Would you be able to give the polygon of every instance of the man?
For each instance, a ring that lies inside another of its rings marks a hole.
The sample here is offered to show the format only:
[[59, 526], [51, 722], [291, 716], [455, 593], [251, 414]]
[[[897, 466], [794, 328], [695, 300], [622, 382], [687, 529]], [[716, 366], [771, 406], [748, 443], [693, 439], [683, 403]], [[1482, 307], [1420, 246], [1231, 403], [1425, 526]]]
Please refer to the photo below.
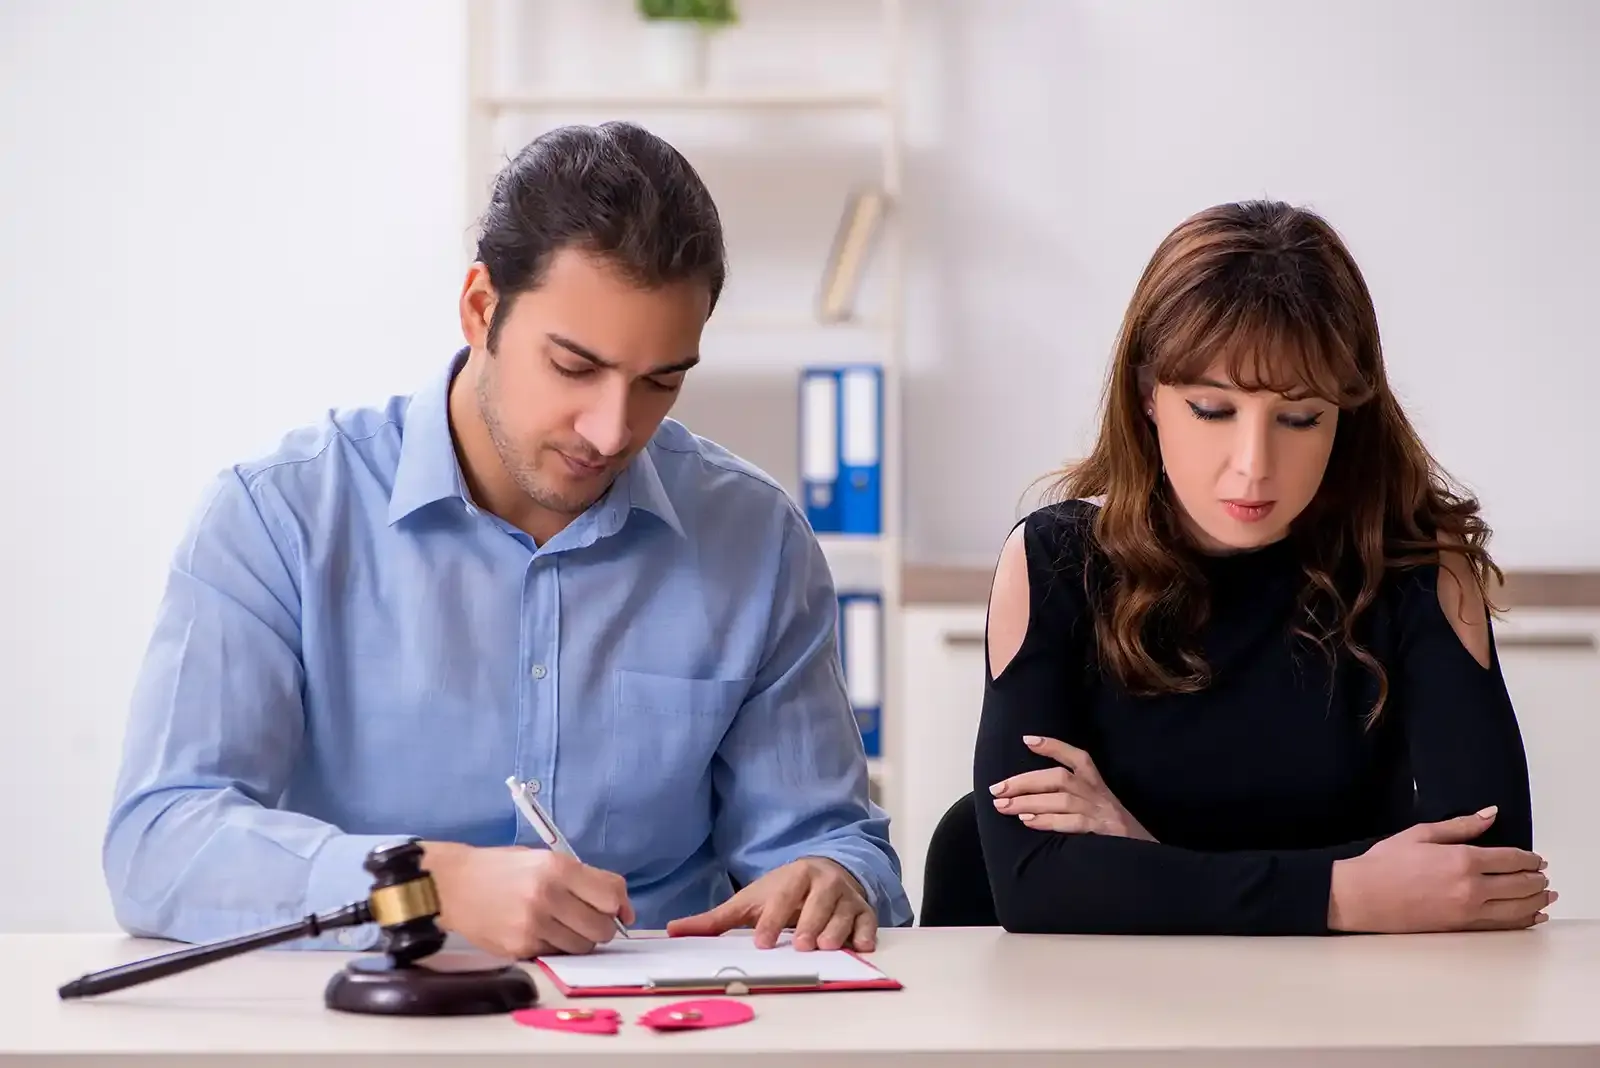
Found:
[[[666, 417], [691, 367], [726, 271], [719, 214], [696, 173], [673, 148], [634, 125], [561, 128], [533, 142], [499, 175], [458, 304], [466, 345], [426, 390], [291, 432], [272, 455], [228, 469], [214, 482], [176, 554], [135, 695], [103, 854], [118, 922], [134, 933], [208, 942], [360, 900], [371, 886], [361, 861], [372, 847], [416, 835], [441, 893], [441, 925], [483, 949], [512, 957], [593, 950], [622, 923], [695, 935], [751, 926], [763, 946], [791, 927], [797, 948], [873, 948], [877, 927], [911, 921], [884, 814], [868, 800], [865, 758], [836, 657], [836, 597], [826, 562], [802, 515], [769, 477]], [[528, 779], [582, 862], [546, 849], [512, 805], [505, 778]], [[301, 943], [342, 948], [372, 944], [343, 931]]]

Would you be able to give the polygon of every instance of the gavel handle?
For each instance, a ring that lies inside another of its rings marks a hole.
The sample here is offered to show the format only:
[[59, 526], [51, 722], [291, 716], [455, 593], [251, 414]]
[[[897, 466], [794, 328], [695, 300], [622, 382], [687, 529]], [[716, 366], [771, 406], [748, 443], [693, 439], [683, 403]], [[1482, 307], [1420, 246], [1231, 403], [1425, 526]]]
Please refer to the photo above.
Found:
[[84, 975], [57, 988], [62, 1000], [98, 995], [168, 976], [252, 950], [304, 937], [314, 937], [327, 930], [356, 926], [372, 921], [369, 903], [364, 900], [322, 915], [310, 915], [295, 923], [227, 940], [190, 947], [143, 960]]

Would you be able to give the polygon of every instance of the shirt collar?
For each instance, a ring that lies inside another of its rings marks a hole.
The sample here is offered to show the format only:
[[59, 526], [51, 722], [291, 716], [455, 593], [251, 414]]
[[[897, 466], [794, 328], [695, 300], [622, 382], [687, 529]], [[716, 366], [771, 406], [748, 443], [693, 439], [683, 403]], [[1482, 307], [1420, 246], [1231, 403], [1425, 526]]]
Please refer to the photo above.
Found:
[[433, 384], [413, 395], [408, 405], [388, 514], [389, 523], [396, 523], [421, 508], [437, 501], [452, 498], [468, 503], [469, 499], [454, 447], [448, 412], [450, 387], [464, 363], [469, 350], [464, 347], [454, 355], [444, 373]]
[[[391, 525], [435, 501], [453, 498], [471, 504], [457, 457], [448, 412], [450, 387], [470, 352], [464, 347], [453, 356], [444, 374], [429, 387], [415, 394], [409, 403], [388, 514]], [[658, 517], [681, 538], [686, 534], [647, 446], [621, 471], [612, 487], [597, 505], [600, 531], [606, 537], [620, 529], [631, 509], [639, 508]]]
[[629, 510], [640, 509], [655, 515], [680, 537], [686, 536], [677, 512], [672, 503], [652, 457], [650, 447], [646, 446], [633, 459], [619, 477], [619, 482], [626, 482], [616, 487], [615, 497], [620, 501], [625, 501]]

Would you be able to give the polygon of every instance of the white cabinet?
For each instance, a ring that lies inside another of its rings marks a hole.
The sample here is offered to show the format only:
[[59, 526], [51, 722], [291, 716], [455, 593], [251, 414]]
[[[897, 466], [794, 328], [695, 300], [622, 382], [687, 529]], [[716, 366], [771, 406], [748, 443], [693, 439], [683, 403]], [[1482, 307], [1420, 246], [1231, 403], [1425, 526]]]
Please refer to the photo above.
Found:
[[[1496, 637], [1505, 678], [1516, 707], [1529, 763], [1537, 850], [1549, 861], [1552, 885], [1561, 894], [1550, 915], [1600, 919], [1600, 727], [1600, 612], [1512, 609], [1496, 625]], [[903, 862], [907, 892], [919, 916], [928, 839], [946, 808], [971, 788], [972, 753], [984, 690], [984, 606], [910, 606], [904, 611], [900, 719], [895, 741], [895, 786], [891, 836]]]
[[906, 890], [920, 920], [924, 867], [929, 837], [947, 808], [972, 788], [972, 759], [984, 688], [984, 606], [925, 606], [909, 605], [902, 612], [902, 674], [899, 708], [903, 709], [895, 752], [895, 805], [892, 811], [891, 838], [902, 860]]
[[1594, 764], [1600, 753], [1600, 613], [1511, 608], [1494, 626], [1505, 681], [1515, 706], [1528, 758], [1533, 808], [1535, 849], [1548, 860], [1551, 884], [1560, 896], [1549, 912], [1552, 917], [1600, 919], [1600, 774]]

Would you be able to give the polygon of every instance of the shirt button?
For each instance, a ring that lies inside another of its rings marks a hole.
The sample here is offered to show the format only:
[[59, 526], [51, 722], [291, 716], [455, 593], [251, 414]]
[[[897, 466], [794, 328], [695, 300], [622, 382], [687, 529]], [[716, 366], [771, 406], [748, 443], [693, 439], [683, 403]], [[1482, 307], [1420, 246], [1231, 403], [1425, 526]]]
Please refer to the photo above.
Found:
[[541, 680], [547, 676], [547, 668], [541, 664], [537, 664], [532, 667], [532, 677], [537, 680]]

